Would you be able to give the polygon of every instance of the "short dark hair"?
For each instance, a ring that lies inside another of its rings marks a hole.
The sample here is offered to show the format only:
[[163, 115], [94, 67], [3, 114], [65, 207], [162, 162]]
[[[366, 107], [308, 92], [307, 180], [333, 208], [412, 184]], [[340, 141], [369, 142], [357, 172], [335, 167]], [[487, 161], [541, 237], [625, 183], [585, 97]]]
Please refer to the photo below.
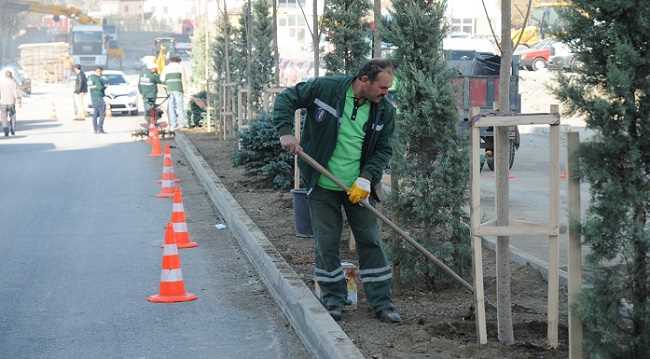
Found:
[[367, 76], [370, 81], [374, 81], [377, 77], [379, 73], [386, 71], [392, 74], [397, 67], [391, 60], [385, 59], [375, 58], [377, 59], [372, 59], [363, 65], [358, 72], [355, 77], [357, 79], [363, 76]]
[[80, 64], [75, 64], [74, 67], [76, 69], [81, 70], [81, 68], [82, 68]]
[[103, 71], [103, 67], [99, 66], [97, 66], [95, 70], [99, 70]]

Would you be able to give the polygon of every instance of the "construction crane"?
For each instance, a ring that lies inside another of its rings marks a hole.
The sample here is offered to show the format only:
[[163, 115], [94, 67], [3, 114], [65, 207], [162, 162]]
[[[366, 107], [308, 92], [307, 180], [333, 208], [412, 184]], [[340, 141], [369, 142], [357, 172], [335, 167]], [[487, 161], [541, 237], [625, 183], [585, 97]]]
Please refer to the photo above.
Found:
[[27, 12], [53, 15], [56, 22], [61, 15], [71, 19], [80, 25], [72, 29], [71, 45], [72, 55], [76, 63], [83, 65], [96, 65], [105, 66], [110, 59], [120, 62], [120, 68], [124, 57], [124, 52], [116, 43], [115, 39], [112, 39], [104, 33], [102, 21], [86, 15], [81, 9], [70, 5], [44, 4], [36, 1], [18, 0], [0, 0], [0, 9], [16, 12]]
[[81, 9], [68, 5], [44, 4], [33, 1], [16, 0], [0, 1], [0, 7], [4, 8], [9, 11], [20, 12], [29, 12], [53, 15], [56, 17], [61, 16], [65, 16], [76, 21], [80, 24], [87, 25], [100, 25], [99, 21], [86, 15]]

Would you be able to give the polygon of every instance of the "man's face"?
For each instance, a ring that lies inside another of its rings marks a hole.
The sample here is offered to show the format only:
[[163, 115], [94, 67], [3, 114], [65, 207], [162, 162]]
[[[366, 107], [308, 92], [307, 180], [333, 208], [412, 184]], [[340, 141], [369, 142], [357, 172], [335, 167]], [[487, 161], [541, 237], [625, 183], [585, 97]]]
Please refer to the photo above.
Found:
[[374, 103], [378, 103], [387, 95], [388, 91], [392, 85], [393, 79], [393, 74], [389, 72], [383, 71], [377, 75], [374, 81], [369, 80], [367, 76], [363, 76], [360, 81], [365, 84], [365, 98], [370, 101]]
[[102, 69], [96, 69], [95, 72], [96, 75], [101, 76], [102, 74]]

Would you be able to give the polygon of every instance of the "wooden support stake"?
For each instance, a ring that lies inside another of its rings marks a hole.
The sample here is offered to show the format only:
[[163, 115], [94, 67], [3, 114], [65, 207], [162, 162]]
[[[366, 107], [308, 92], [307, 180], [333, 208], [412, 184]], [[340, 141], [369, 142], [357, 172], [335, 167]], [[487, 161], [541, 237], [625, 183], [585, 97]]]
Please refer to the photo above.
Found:
[[[510, 236], [497, 236], [496, 260], [497, 288], [497, 313], [498, 335], [499, 341], [504, 344], [509, 345], [514, 344], [514, 336], [512, 322], [511, 283], [511, 261]], [[509, 184], [508, 180], [509, 170], [509, 127], [495, 127], [495, 137], [494, 141], [495, 145], [496, 196], [497, 226], [505, 226], [509, 225]]]
[[[294, 119], [294, 135], [298, 142], [300, 142], [301, 136], [301, 109], [295, 110]], [[298, 164], [298, 155], [294, 155], [294, 189], [300, 189], [300, 170]]]
[[350, 233], [348, 247], [349, 245], [349, 251], [353, 253], [356, 253], [357, 245], [356, 247], [356, 242], [352, 229], [350, 229]]
[[[482, 248], [481, 237], [475, 235], [480, 225], [480, 129], [472, 126], [470, 135], [471, 147], [470, 161], [471, 193], [471, 203], [470, 210], [471, 228], [472, 234], [471, 238], [472, 260], [472, 266], [475, 312], [477, 337], [480, 344], [487, 344], [487, 336], [483, 277], [482, 258]], [[470, 112], [470, 124], [474, 116], [480, 114], [480, 109], [474, 106]]]
[[567, 140], [568, 144], [568, 176], [569, 180], [568, 185], [569, 209], [569, 248], [568, 253], [569, 263], [568, 296], [569, 318], [569, 359], [583, 359], [583, 354], [582, 350], [583, 342], [583, 325], [579, 316], [574, 307], [582, 285], [582, 256], [580, 227], [581, 215], [580, 190], [580, 180], [576, 174], [578, 166], [578, 159], [577, 152], [579, 145], [579, 134], [576, 132], [569, 132]]
[[[548, 288], [547, 331], [548, 343], [551, 348], [557, 348], [559, 343], [558, 336], [559, 314], [559, 235], [551, 235], [549, 238], [549, 255]], [[550, 134], [550, 189], [549, 224], [554, 227], [559, 226], [560, 184], [560, 131], [559, 124], [551, 125]], [[551, 105], [551, 113], [558, 113], [558, 105]]]

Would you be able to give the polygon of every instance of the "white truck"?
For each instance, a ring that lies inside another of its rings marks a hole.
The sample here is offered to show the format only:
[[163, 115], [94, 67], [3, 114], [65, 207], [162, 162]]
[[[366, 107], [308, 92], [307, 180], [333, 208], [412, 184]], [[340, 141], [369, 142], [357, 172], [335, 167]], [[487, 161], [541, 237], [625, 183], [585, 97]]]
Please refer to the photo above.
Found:
[[75, 64], [79, 64], [85, 68], [91, 68], [97, 66], [105, 67], [107, 64], [107, 40], [105, 36], [103, 27], [100, 25], [76, 25], [72, 27], [70, 45], [71, 43], [71, 54]]

